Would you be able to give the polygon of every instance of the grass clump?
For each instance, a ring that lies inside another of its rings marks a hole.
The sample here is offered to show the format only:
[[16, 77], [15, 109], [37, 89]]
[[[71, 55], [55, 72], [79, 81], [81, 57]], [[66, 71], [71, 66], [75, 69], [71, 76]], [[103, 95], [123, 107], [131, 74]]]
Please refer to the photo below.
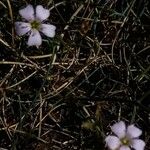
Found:
[[[0, 2], [0, 42], [0, 148], [22, 150], [31, 149], [35, 150], [39, 149], [56, 150], [64, 149], [73, 150], [85, 149], [90, 150], [106, 149], [104, 141], [104, 138], [109, 131], [109, 126], [117, 120], [123, 120], [129, 123], [134, 123], [143, 129], [143, 138], [146, 143], [146, 150], [150, 148], [150, 119], [149, 121], [150, 105], [149, 101], [150, 95], [150, 33], [150, 4], [148, 0], [143, 1], [129, 0], [116, 1], [96, 0], [72, 0], [68, 1], [62, 0], [50, 0], [32, 1], [26, 0], [22, 1], [16, 0], [4, 0]], [[51, 14], [48, 20], [57, 27], [56, 31], [56, 35], [54, 39], [45, 38], [42, 45], [38, 49], [35, 47], [27, 47], [26, 43], [27, 39], [26, 36], [20, 37], [17, 36], [14, 29], [14, 22], [19, 19], [18, 11], [23, 7], [29, 3], [35, 6], [40, 4], [49, 9]]]

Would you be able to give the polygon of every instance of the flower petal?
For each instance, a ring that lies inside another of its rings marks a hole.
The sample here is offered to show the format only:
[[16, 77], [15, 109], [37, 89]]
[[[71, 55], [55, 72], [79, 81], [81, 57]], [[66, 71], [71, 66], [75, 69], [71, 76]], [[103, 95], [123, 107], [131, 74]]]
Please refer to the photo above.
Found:
[[129, 138], [136, 138], [138, 137], [142, 134], [142, 130], [141, 130], [133, 125], [131, 125], [127, 127], [127, 135], [131, 137]]
[[29, 46], [34, 46], [34, 45], [38, 47], [42, 44], [42, 39], [40, 34], [39, 31], [35, 30], [32, 30], [32, 31], [29, 37], [27, 44]]
[[42, 21], [48, 18], [50, 14], [49, 10], [44, 8], [43, 7], [42, 5], [38, 5], [36, 8], [36, 19], [37, 19], [41, 21]]
[[31, 30], [31, 27], [29, 23], [21, 22], [15, 22], [15, 27], [16, 33], [20, 36], [24, 35], [25, 34]]
[[35, 16], [34, 18], [34, 11], [33, 6], [29, 4], [30, 5], [28, 5], [23, 9], [19, 10], [19, 14], [25, 19], [28, 21], [33, 20], [34, 20]]
[[105, 140], [106, 141], [106, 145], [112, 150], [119, 148], [120, 144], [121, 144], [119, 138], [115, 136], [107, 136]]
[[114, 124], [111, 128], [112, 132], [114, 132], [119, 138], [123, 138], [125, 136], [126, 132], [126, 127], [124, 122], [122, 121], [119, 122]]
[[46, 24], [42, 24], [41, 27], [40, 31], [46, 35], [46, 36], [50, 37], [54, 37], [55, 36], [55, 32], [56, 28], [54, 25]]
[[127, 146], [122, 146], [118, 149], [121, 150], [132, 150]]
[[134, 139], [132, 142], [132, 147], [136, 150], [144, 150], [145, 144], [146, 143], [142, 140], [138, 139]]

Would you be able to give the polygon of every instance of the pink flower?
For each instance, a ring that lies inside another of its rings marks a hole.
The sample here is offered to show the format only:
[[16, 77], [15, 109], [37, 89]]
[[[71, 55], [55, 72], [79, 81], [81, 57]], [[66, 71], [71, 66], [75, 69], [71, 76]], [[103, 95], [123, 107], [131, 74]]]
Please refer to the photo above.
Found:
[[28, 46], [32, 46], [34, 45], [38, 47], [42, 44], [42, 39], [40, 33], [41, 32], [45, 35], [52, 38], [53, 37], [55, 36], [55, 32], [56, 28], [54, 25], [48, 24], [43, 23], [43, 21], [47, 19], [49, 17], [50, 13], [48, 9], [44, 9], [43, 6], [40, 5], [36, 6], [35, 12], [32, 5], [28, 5], [23, 9], [19, 10], [19, 14], [27, 21], [25, 22], [15, 22], [15, 26], [16, 32], [19, 36], [21, 36], [28, 33], [29, 35], [28, 41], [27, 44]]
[[136, 150], [144, 150], [145, 144], [145, 142], [143, 140], [139, 139], [139, 136], [142, 134], [142, 130], [141, 130], [133, 125], [128, 125], [130, 126], [126, 127], [125, 123], [122, 121], [119, 122], [114, 124], [111, 128], [112, 132], [116, 135], [108, 135], [105, 140], [106, 142], [106, 144], [110, 150], [131, 150], [131, 148], [135, 149]]

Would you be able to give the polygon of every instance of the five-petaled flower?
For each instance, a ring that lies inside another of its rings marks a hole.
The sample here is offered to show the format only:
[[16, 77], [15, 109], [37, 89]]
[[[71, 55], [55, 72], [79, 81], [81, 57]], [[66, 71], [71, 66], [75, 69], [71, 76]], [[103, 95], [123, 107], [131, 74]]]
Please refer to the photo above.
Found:
[[54, 37], [55, 35], [56, 26], [50, 24], [46, 24], [42, 21], [44, 21], [49, 17], [50, 13], [48, 9], [42, 8], [44, 7], [40, 5], [36, 6], [36, 9], [34, 10], [33, 6], [29, 4], [24, 8], [20, 10], [19, 9], [19, 14], [24, 18], [26, 22], [15, 22], [15, 26], [16, 32], [19, 36], [21, 36], [27, 33], [29, 34], [29, 36], [27, 44], [28, 46], [32, 46], [34, 45], [38, 47], [42, 44], [42, 39], [40, 33], [41, 32], [45, 35], [49, 37]]
[[143, 140], [139, 139], [139, 137], [142, 133], [142, 131], [138, 128], [133, 125], [130, 125], [126, 127], [125, 123], [122, 121], [119, 122], [114, 124], [111, 128], [112, 132], [116, 135], [108, 135], [105, 140], [106, 142], [106, 147], [107, 145], [110, 150], [131, 150], [131, 148], [135, 149], [136, 150], [144, 150], [145, 144], [145, 142]]

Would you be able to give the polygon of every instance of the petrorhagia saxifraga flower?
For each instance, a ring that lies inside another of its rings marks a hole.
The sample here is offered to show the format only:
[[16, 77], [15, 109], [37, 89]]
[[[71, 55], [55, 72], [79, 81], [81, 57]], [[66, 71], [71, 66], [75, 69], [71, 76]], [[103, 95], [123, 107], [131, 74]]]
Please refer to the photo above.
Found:
[[22, 21], [15, 22], [15, 27], [16, 33], [20, 36], [24, 35], [28, 33], [29, 35], [28, 41], [27, 44], [29, 46], [34, 46], [39, 47], [42, 43], [42, 39], [40, 33], [40, 32], [47, 36], [47, 37], [51, 37], [51, 38], [55, 36], [55, 32], [56, 28], [54, 25], [44, 23], [43, 21], [44, 21], [49, 17], [50, 13], [48, 9], [42, 8], [44, 7], [40, 5], [36, 6], [36, 9], [34, 10], [33, 6], [29, 4], [24, 8], [18, 11], [22, 18], [23, 18], [27, 21], [25, 22], [20, 22]]
[[116, 135], [108, 135], [105, 140], [106, 142], [106, 147], [107, 145], [110, 150], [131, 150], [131, 148], [135, 150], [144, 150], [145, 144], [145, 142], [143, 140], [139, 139], [139, 137], [142, 133], [142, 130], [141, 130], [133, 125], [130, 125], [126, 127], [125, 123], [122, 121], [119, 122], [114, 124], [111, 128], [112, 132]]

